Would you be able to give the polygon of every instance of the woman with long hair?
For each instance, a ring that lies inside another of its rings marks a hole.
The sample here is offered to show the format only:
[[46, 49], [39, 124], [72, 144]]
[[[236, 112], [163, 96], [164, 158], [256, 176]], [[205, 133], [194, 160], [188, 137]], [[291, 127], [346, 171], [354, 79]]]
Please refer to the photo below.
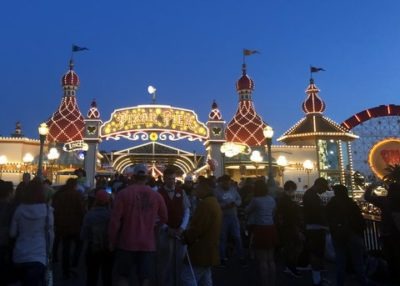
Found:
[[16, 239], [13, 255], [13, 261], [17, 270], [20, 281], [22, 286], [34, 286], [43, 285], [45, 273], [45, 269], [48, 262], [49, 251], [52, 246], [54, 236], [53, 225], [53, 209], [46, 204], [44, 187], [40, 179], [34, 179], [27, 185], [25, 194], [20, 204], [16, 209], [12, 219], [10, 230], [10, 236]]

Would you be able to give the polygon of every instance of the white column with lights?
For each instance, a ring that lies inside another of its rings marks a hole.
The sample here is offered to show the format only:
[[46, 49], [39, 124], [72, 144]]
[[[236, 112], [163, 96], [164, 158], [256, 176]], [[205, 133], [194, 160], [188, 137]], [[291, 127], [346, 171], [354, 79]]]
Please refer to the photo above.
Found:
[[100, 118], [100, 114], [97, 108], [97, 105], [95, 101], [93, 101], [87, 115], [87, 118], [84, 119], [85, 127], [84, 137], [83, 139], [85, 143], [87, 143], [88, 148], [87, 148], [84, 162], [85, 166], [86, 176], [86, 183], [90, 189], [95, 186], [95, 180], [97, 161], [98, 145], [101, 141], [100, 134], [100, 127], [102, 123]]

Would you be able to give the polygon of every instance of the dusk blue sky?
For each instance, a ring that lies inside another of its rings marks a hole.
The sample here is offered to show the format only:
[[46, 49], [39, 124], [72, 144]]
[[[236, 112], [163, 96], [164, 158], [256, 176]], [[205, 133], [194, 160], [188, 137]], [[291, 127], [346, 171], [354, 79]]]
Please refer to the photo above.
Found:
[[[304, 115], [300, 106], [305, 98], [304, 91], [309, 81], [309, 65], [323, 67], [326, 71], [315, 74], [315, 81], [327, 106], [325, 115], [339, 123], [361, 110], [383, 104], [399, 104], [400, 84], [400, 0], [241, 0], [179, 0], [140, 1], [128, 0], [109, 1], [93, 0], [48, 1], [36, 0], [15, 0], [4, 2], [0, 11], [0, 80], [2, 101], [0, 134], [7, 136], [14, 131], [15, 121], [20, 121], [27, 137], [38, 138], [37, 125], [48, 118], [59, 106], [63, 94], [59, 79], [67, 71], [72, 44], [88, 47], [91, 51], [75, 53], [75, 69], [82, 81], [77, 96], [80, 109], [85, 115], [93, 98], [97, 100], [103, 121], [108, 120], [113, 109], [150, 103], [151, 99], [146, 90], [149, 83], [157, 88], [157, 102], [195, 110], [201, 121], [206, 121], [213, 99], [217, 101], [225, 121], [230, 121], [237, 108], [238, 96], [235, 90], [235, 82], [241, 76], [242, 48], [255, 49], [261, 53], [247, 58], [248, 75], [256, 82], [253, 97], [257, 111], [275, 130], [277, 138]], [[123, 142], [102, 144], [101, 149], [111, 150], [138, 144], [124, 139]], [[202, 151], [200, 143], [185, 148]]]

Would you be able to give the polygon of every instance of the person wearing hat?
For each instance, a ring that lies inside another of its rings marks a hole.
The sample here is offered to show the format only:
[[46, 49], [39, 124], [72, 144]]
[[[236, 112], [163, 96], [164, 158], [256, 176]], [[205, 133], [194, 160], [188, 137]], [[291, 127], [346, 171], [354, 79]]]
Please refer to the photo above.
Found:
[[159, 285], [179, 285], [180, 274], [182, 267], [182, 260], [186, 249], [178, 239], [182, 233], [187, 227], [190, 216], [190, 203], [184, 190], [180, 187], [176, 185], [176, 171], [172, 168], [166, 168], [163, 173], [164, 183], [159, 190], [159, 192], [163, 198], [167, 208], [169, 218], [167, 224], [162, 227], [159, 233], [158, 242], [158, 261], [157, 266], [161, 279], [158, 279]]
[[86, 285], [97, 285], [99, 271], [101, 273], [103, 285], [111, 285], [112, 283], [111, 275], [112, 271], [112, 256], [108, 248], [108, 242], [107, 231], [111, 213], [109, 208], [111, 200], [110, 195], [103, 189], [98, 189], [95, 194], [94, 206], [88, 211], [84, 218], [81, 233], [81, 239], [86, 245], [86, 267], [87, 271], [86, 280]]
[[114, 263], [115, 263], [116, 285], [126, 285], [131, 277], [132, 269], [136, 269], [136, 273], [139, 279], [140, 285], [149, 285], [152, 274], [152, 267], [156, 249], [155, 228], [157, 224], [165, 224], [168, 219], [168, 215], [165, 203], [162, 197], [158, 192], [154, 192], [146, 183], [148, 171], [147, 167], [143, 164], [138, 164], [133, 168], [134, 183], [117, 193], [113, 207], [108, 231], [109, 239], [109, 247], [111, 251], [115, 250]]

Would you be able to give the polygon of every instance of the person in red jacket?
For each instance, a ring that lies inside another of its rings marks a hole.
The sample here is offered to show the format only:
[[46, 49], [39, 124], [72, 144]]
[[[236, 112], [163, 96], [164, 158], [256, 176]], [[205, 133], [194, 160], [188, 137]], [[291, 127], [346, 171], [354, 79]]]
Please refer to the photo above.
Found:
[[152, 273], [151, 269], [156, 249], [155, 228], [157, 224], [165, 224], [168, 220], [168, 213], [162, 196], [158, 193], [153, 191], [146, 183], [147, 175], [148, 171], [146, 165], [140, 164], [135, 166], [133, 171], [134, 183], [117, 193], [111, 215], [109, 227], [109, 238], [110, 250], [115, 252], [115, 261], [116, 285], [126, 285], [131, 275], [132, 269], [137, 269], [136, 273], [139, 279], [140, 285], [149, 285]]

